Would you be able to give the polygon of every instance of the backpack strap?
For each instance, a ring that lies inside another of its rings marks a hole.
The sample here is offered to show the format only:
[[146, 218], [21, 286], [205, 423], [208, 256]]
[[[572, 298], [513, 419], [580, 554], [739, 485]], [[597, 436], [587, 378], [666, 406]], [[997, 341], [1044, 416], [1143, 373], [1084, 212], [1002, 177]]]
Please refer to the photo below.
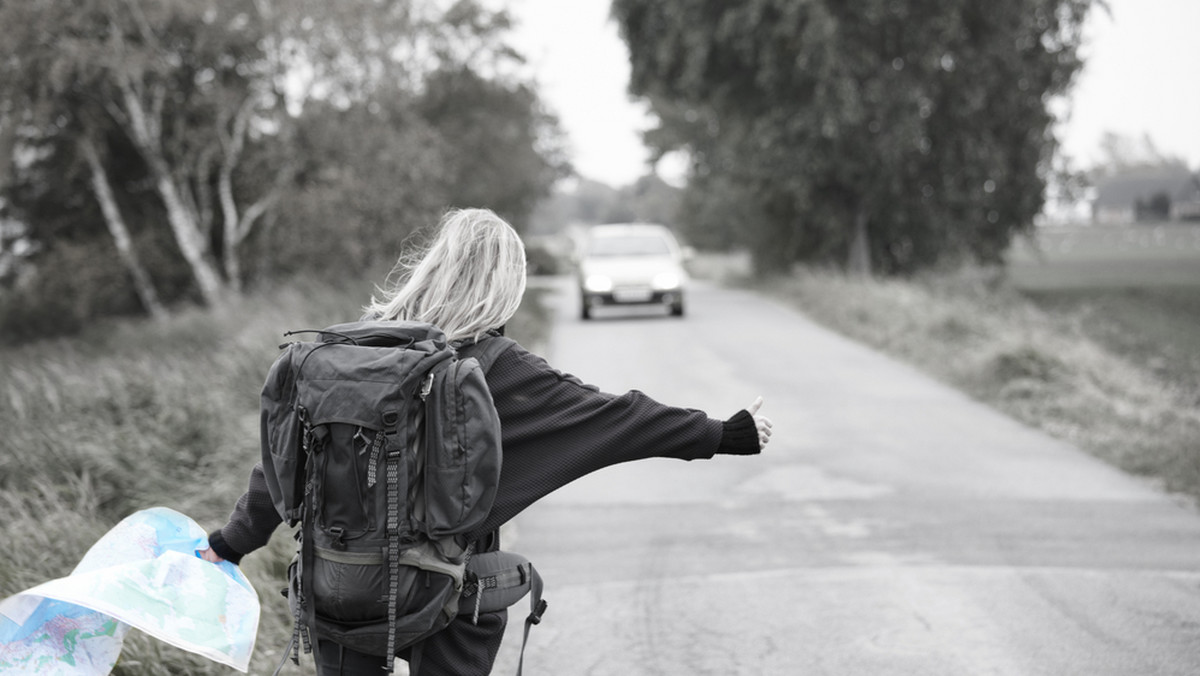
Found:
[[517, 344], [514, 340], [501, 335], [497, 336], [489, 336], [476, 343], [463, 346], [459, 349], [460, 357], [474, 357], [479, 363], [485, 375], [490, 369], [496, 360], [501, 354]]
[[297, 414], [303, 425], [302, 451], [305, 457], [304, 471], [305, 477], [301, 524], [298, 534], [300, 541], [300, 549], [297, 561], [297, 600], [295, 610], [295, 624], [288, 652], [293, 662], [298, 665], [300, 651], [312, 654], [319, 663], [319, 649], [313, 630], [315, 626], [315, 600], [312, 596], [315, 520], [313, 486], [317, 463], [315, 457], [323, 451], [326, 431], [322, 428], [315, 428], [310, 425], [307, 411], [302, 407], [298, 407]]
[[[530, 599], [530, 612], [525, 621], [524, 632], [517, 674], [521, 676], [525, 649], [532, 626], [539, 623], [548, 606], [542, 597], [543, 591], [542, 579], [534, 566], [523, 556], [510, 552], [497, 550], [475, 555], [471, 561], [469, 574], [473, 579], [464, 588], [460, 603], [460, 614], [473, 613], [472, 621], [477, 623], [479, 612], [492, 612], [508, 607], [528, 593]], [[485, 593], [488, 600], [484, 600]]]
[[529, 571], [531, 580], [530, 589], [530, 603], [531, 611], [525, 620], [523, 638], [517, 672], [517, 676], [522, 676], [523, 663], [525, 650], [531, 627], [539, 623], [548, 606], [542, 597], [543, 587], [543, 581], [533, 565], [529, 563]]
[[405, 445], [400, 433], [398, 415], [393, 411], [384, 414], [384, 423], [386, 462], [386, 492], [387, 514], [386, 520], [388, 579], [388, 623], [387, 646], [385, 656], [387, 673], [393, 673], [396, 649], [396, 616], [398, 608], [398, 601], [400, 574], [400, 543], [402, 527], [401, 502], [401, 474], [404, 473], [403, 485], [408, 486], [407, 464], [402, 462]]

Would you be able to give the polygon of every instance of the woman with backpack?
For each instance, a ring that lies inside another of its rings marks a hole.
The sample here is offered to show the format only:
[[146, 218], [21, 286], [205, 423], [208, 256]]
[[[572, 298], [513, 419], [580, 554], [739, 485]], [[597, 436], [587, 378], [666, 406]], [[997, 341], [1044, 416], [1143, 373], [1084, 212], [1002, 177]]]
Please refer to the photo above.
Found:
[[[702, 411], [666, 406], [635, 390], [621, 395], [608, 394], [558, 370], [514, 342], [502, 338], [508, 345], [493, 355], [485, 376], [500, 422], [503, 456], [494, 501], [486, 519], [467, 538], [480, 553], [499, 549], [498, 528], [545, 495], [589, 473], [618, 463], [647, 458], [709, 459], [716, 455], [751, 455], [760, 453], [771, 437], [771, 421], [758, 414], [761, 398], [726, 420], [712, 419]], [[525, 290], [526, 263], [523, 243], [514, 228], [487, 209], [450, 210], [443, 218], [432, 244], [417, 256], [400, 259], [398, 284], [366, 307], [368, 318], [378, 320], [411, 320], [434, 324], [466, 355], [499, 335], [518, 308]], [[442, 630], [421, 642], [419, 674], [452, 675], [489, 674], [499, 649], [507, 621], [507, 611], [461, 614]], [[261, 462], [251, 472], [248, 490], [238, 501], [226, 525], [209, 535], [210, 548], [200, 553], [208, 561], [237, 561], [266, 544], [283, 519], [274, 507]], [[363, 653], [318, 637], [318, 674], [376, 674], [391, 663], [384, 656]]]

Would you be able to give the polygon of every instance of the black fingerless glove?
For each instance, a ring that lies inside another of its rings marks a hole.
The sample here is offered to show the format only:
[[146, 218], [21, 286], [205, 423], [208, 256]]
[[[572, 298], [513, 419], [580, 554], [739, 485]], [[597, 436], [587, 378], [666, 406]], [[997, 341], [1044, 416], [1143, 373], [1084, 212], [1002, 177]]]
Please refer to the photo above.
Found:
[[746, 409], [739, 411], [723, 423], [723, 434], [717, 452], [718, 454], [751, 455], [761, 453], [761, 448], [759, 443], [757, 426], [753, 417]]
[[225, 541], [219, 528], [208, 535], [209, 545], [212, 551], [223, 559], [238, 565], [244, 555], [232, 549]]

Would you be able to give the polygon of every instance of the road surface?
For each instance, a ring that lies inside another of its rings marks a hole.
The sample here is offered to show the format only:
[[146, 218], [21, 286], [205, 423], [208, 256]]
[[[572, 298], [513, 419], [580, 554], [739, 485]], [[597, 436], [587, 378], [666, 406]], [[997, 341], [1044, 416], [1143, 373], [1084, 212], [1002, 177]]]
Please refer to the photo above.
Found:
[[[1036, 432], [887, 357], [828, 332], [793, 310], [746, 292], [698, 285], [681, 320], [657, 312], [605, 313], [592, 323], [579, 320], [576, 296], [562, 280], [549, 361], [613, 393], [636, 388], [666, 403], [701, 408], [722, 419], [761, 394], [777, 431], [764, 455], [691, 462], [652, 460], [611, 468], [565, 487], [517, 517], [512, 548], [532, 558], [546, 580], [549, 612], [532, 634], [525, 660], [526, 675], [864, 674], [877, 675], [1200, 675], [1200, 512], [1064, 443]], [[514, 674], [526, 604], [511, 609], [510, 629], [494, 674]]]

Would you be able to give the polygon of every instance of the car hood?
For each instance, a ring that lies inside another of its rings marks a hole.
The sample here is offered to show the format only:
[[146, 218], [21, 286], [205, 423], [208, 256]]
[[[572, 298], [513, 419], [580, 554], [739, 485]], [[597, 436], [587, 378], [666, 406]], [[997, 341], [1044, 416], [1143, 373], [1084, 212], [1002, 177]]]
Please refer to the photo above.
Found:
[[584, 260], [581, 265], [581, 276], [602, 275], [608, 277], [616, 283], [627, 282], [635, 283], [637, 282], [648, 283], [658, 274], [664, 272], [673, 272], [683, 278], [683, 268], [673, 257], [639, 256], [633, 257], [593, 258]]

